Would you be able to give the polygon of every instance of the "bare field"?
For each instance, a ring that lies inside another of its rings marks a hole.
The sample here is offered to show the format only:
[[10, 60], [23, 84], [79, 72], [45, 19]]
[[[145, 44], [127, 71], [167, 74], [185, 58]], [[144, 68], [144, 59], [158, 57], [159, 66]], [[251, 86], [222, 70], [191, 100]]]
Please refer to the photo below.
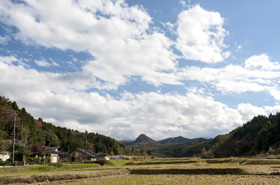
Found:
[[76, 184], [80, 185], [85, 184], [166, 184], [280, 184], [280, 169], [279, 160], [245, 159], [235, 158], [237, 159], [215, 159], [209, 160], [195, 159], [191, 159], [192, 162], [177, 161], [173, 163], [170, 161], [151, 161], [147, 162], [143, 161], [113, 161], [112, 165], [102, 166], [94, 164], [65, 164], [58, 168], [51, 166], [23, 167], [14, 167], [0, 170], [0, 184], [22, 184], [26, 183], [31, 184]]
[[136, 185], [140, 184], [155, 185], [174, 185], [178, 184], [203, 185], [205, 184], [210, 185], [223, 185], [227, 184], [232, 185], [238, 185], [261, 184], [274, 184], [276, 185], [280, 183], [280, 176], [255, 175], [122, 175], [118, 176], [102, 177], [101, 178], [82, 180], [78, 180], [70, 182], [64, 182], [64, 184], [73, 185], [79, 184], [80, 185], [112, 185], [110, 184], [119, 185], [131, 185], [135, 184]]

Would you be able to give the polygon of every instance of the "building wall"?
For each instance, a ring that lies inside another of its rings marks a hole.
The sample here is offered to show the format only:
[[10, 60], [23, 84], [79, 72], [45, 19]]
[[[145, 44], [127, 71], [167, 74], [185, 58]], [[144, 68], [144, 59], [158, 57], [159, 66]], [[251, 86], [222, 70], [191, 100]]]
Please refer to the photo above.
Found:
[[50, 159], [51, 159], [51, 163], [57, 163], [59, 161], [59, 157], [58, 154], [51, 154]]
[[70, 160], [74, 160], [72, 159], [77, 160], [82, 160], [85, 156], [83, 153], [77, 150], [72, 151], [69, 155], [70, 157]]

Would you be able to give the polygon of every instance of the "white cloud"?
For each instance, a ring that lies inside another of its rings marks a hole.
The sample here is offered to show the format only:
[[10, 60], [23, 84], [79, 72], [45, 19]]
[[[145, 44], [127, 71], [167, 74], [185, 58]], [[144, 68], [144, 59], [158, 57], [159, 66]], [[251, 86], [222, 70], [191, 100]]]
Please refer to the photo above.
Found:
[[182, 53], [184, 58], [187, 59], [196, 60], [208, 63], [213, 63], [220, 62], [229, 57], [230, 53], [231, 52], [222, 50], [227, 47], [224, 43], [224, 39], [227, 34], [226, 30], [222, 27], [224, 23], [224, 20], [218, 12], [208, 11], [202, 8], [198, 4], [179, 14], [177, 25], [178, 23], [177, 33], [178, 35], [176, 47]]
[[16, 57], [12, 56], [0, 56], [0, 62], [2, 62], [8, 64], [12, 64], [13, 62], [17, 62], [18, 60]]
[[[179, 68], [177, 61], [178, 57], [173, 50], [174, 46], [181, 51], [184, 59], [196, 60], [208, 63], [218, 63], [229, 57], [230, 52], [225, 50], [224, 40], [228, 32], [223, 28], [224, 20], [218, 12], [207, 11], [198, 5], [191, 7], [179, 14], [177, 24], [169, 23], [163, 24], [169, 27], [171, 31], [177, 26], [177, 40], [173, 41], [153, 26], [152, 17], [140, 6], [128, 6], [124, 0], [90, 0], [68, 1], [44, 0], [40, 1], [28, 0], [19, 2], [13, 1], [0, 1], [0, 21], [17, 28], [15, 39], [19, 39], [25, 43], [64, 50], [82, 51], [91, 54], [95, 60], [88, 60], [80, 66], [66, 63], [75, 67], [76, 72], [59, 73], [49, 72], [40, 72], [24, 65], [20, 57], [10, 56], [6, 57], [0, 56], [0, 94], [18, 102], [19, 106], [24, 106], [36, 117], [41, 117], [58, 125], [105, 134], [120, 139], [134, 139], [139, 133], [146, 133], [156, 140], [179, 135], [187, 137], [210, 137], [227, 132], [247, 121], [257, 114], [266, 114], [280, 109], [279, 105], [256, 107], [250, 104], [240, 104], [234, 109], [221, 102], [216, 101], [211, 94], [213, 89], [228, 94], [233, 93], [240, 94], [246, 92], [269, 92], [276, 100], [280, 100], [279, 81], [279, 63], [271, 62], [267, 54], [251, 57], [245, 61], [243, 66], [233, 65], [218, 68], [204, 67], [191, 67]], [[109, 90], [116, 89], [121, 85], [125, 85], [132, 78], [138, 79], [143, 82], [157, 86], [164, 84], [179, 85], [186, 83], [199, 82], [199, 87], [190, 85], [186, 94], [182, 95], [176, 94], [155, 92], [123, 93], [117, 99], [105, 93]], [[60, 65], [50, 58], [49, 63], [45, 60], [33, 60], [37, 65], [43, 67], [58, 66]], [[93, 90], [95, 88], [103, 91]]]
[[[152, 22], [151, 18], [143, 8], [139, 6], [134, 6], [130, 7], [122, 0], [111, 1], [107, 0], [90, 1], [86, 0], [76, 1], [65, 1], [45, 0], [41, 1], [27, 1], [24, 3], [18, 3], [4, 2], [0, 3], [0, 7], [2, 11], [1, 21], [9, 25], [19, 28], [18, 37], [27, 43], [32, 43], [41, 45], [47, 47], [55, 47], [63, 50], [70, 49], [78, 52], [83, 51], [88, 52], [96, 59], [83, 66], [83, 70], [90, 74], [96, 79], [110, 84], [114, 88], [128, 82], [131, 76], [139, 76], [142, 80], [152, 84], [159, 85], [163, 83], [178, 84], [174, 79], [168, 82], [168, 78], [153, 78], [153, 76], [166, 76], [166, 72], [175, 70], [177, 64], [175, 61], [176, 57], [171, 49], [173, 42], [163, 34], [153, 30], [150, 26]], [[50, 66], [45, 61], [37, 61], [37, 65], [45, 67]]]
[[217, 90], [222, 92], [226, 94], [233, 93], [256, 92], [268, 92], [277, 100], [279, 100], [279, 94], [277, 89], [279, 89], [280, 72], [276, 70], [280, 65], [276, 62], [270, 62], [267, 55], [261, 54], [263, 55], [255, 56], [251, 57], [244, 62], [244, 67], [236, 65], [228, 65], [224, 67], [220, 68], [210, 68], [206, 67], [202, 68], [198, 67], [188, 67], [177, 72], [175, 76], [181, 81], [186, 81], [190, 80], [193, 81], [197, 81], [208, 84], [212, 85]]
[[266, 54], [262, 54], [260, 55], [256, 55], [249, 58], [245, 61], [245, 66], [247, 69], [251, 69], [268, 70], [272, 71], [275, 70], [279, 70], [280, 68], [280, 64], [277, 62], [271, 62], [268, 55]]
[[120, 94], [120, 98], [115, 98], [107, 94], [103, 95], [97, 92], [86, 93], [82, 90], [96, 82], [89, 82], [87, 77], [80, 73], [62, 74], [47, 72], [39, 72], [33, 69], [27, 69], [19, 65], [3, 61], [14, 61], [15, 57], [6, 57], [0, 59], [0, 94], [18, 102], [18, 106], [24, 106], [35, 118], [40, 117], [57, 125], [64, 126], [82, 131], [88, 130], [92, 132], [98, 132], [119, 139], [135, 139], [139, 134], [144, 133], [155, 139], [161, 139], [180, 135], [191, 138], [196, 137], [211, 137], [228, 132], [249, 120], [254, 116], [261, 113], [267, 115], [271, 112], [280, 110], [280, 106], [255, 107], [249, 104], [239, 104], [237, 109], [228, 107], [226, 104], [217, 101], [209, 96], [205, 96], [204, 89], [192, 89], [186, 95], [170, 94], [165, 94], [152, 92], [132, 94], [127, 92]]
[[41, 67], [50, 67], [52, 64], [44, 60], [35, 60], [35, 62], [34, 60], [35, 64]]
[[[179, 2], [183, 7], [187, 7], [186, 1], [184, 0], [180, 0]], [[190, 1], [187, 2], [190, 3]]]

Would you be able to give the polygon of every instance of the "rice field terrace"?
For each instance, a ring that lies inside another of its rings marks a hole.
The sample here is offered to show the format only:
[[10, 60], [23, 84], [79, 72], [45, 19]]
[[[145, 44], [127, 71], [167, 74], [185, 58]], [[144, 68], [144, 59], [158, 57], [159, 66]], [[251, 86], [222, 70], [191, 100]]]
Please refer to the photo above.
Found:
[[192, 159], [172, 160], [136, 161], [127, 161], [123, 160], [117, 161], [112, 161], [109, 164], [102, 166], [96, 163], [69, 164], [55, 165], [49, 165], [17, 167], [6, 167], [0, 168], [0, 184], [80, 184], [141, 184], [280, 184], [280, 159], [237, 158], [217, 159], [208, 159], [190, 158]]

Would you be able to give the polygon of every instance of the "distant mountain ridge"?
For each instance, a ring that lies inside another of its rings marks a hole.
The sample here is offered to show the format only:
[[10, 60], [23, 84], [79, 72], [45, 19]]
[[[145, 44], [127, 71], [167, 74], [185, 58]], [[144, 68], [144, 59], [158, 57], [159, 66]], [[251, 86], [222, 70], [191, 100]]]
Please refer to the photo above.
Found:
[[173, 137], [165, 139], [158, 141], [160, 144], [179, 144], [193, 142], [204, 141], [208, 139], [203, 138], [196, 138], [192, 139], [181, 137], [183, 136], [179, 136], [177, 137]]
[[145, 143], [158, 144], [158, 142], [157, 142], [144, 134], [140, 134], [133, 143]]
[[128, 142], [126, 141], [120, 142], [126, 145], [133, 146], [140, 148], [144, 147], [143, 146], [147, 147], [148, 146], [154, 146], [165, 145], [180, 144], [196, 142], [200, 142], [208, 140], [204, 138], [197, 138], [191, 139], [182, 137], [182, 136], [167, 138], [162, 140], [156, 141], [144, 134], [140, 134], [135, 140], [136, 141], [132, 141]]

